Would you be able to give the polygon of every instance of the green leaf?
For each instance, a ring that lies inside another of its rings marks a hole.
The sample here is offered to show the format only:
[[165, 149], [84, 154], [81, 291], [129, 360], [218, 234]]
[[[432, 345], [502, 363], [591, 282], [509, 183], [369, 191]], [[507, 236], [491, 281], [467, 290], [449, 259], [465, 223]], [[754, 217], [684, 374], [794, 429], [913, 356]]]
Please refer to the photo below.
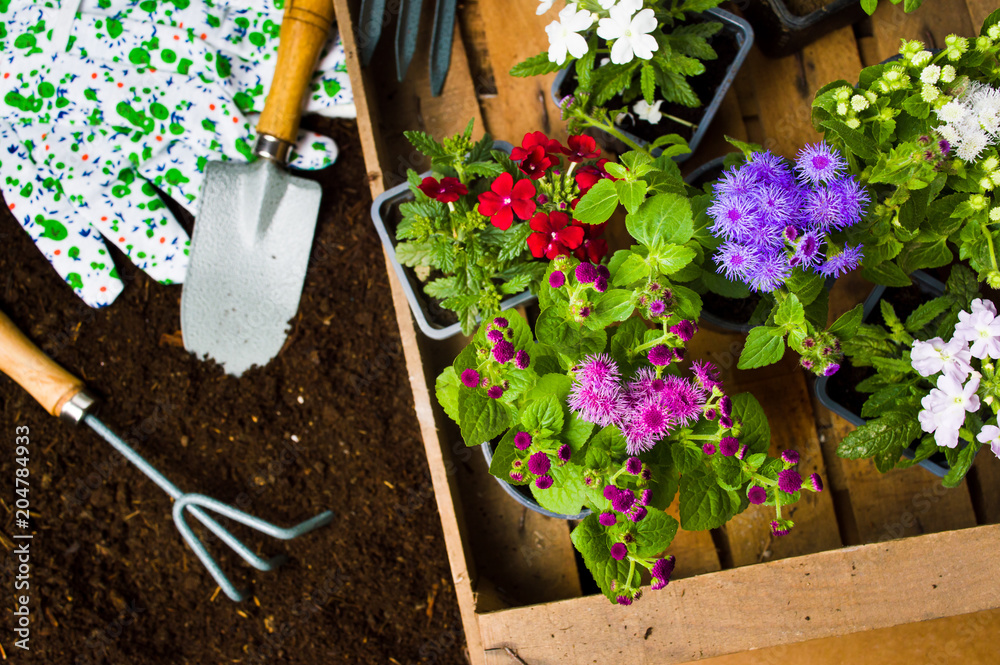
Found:
[[484, 442], [488, 442], [512, 425], [512, 416], [510, 407], [499, 400], [492, 399], [486, 396], [484, 391], [475, 389], [466, 394], [459, 403], [459, 422], [463, 439], [467, 446], [477, 446]]
[[697, 255], [695, 251], [689, 247], [681, 245], [669, 244], [664, 244], [656, 250], [656, 256], [658, 260], [657, 266], [660, 272], [666, 275], [672, 274], [686, 267]]
[[529, 58], [513, 66], [510, 71], [510, 75], [517, 77], [529, 77], [542, 75], [558, 71], [567, 65], [567, 63], [559, 64], [550, 61], [547, 52], [544, 52]]
[[640, 180], [630, 182], [622, 180], [617, 180], [615, 184], [619, 200], [629, 213], [633, 213], [637, 211], [645, 198], [647, 185], [644, 181]]
[[588, 487], [584, 484], [583, 477], [584, 468], [574, 464], [568, 464], [561, 466], [553, 466], [548, 473], [553, 477], [554, 483], [549, 489], [543, 490], [538, 488], [532, 483], [530, 487], [533, 495], [540, 505], [549, 510], [560, 514], [569, 515], [578, 514], [587, 502]]
[[443, 159], [448, 157], [448, 151], [431, 136], [425, 132], [415, 131], [405, 131], [404, 135], [415, 148], [428, 157], [432, 159]]
[[453, 367], [449, 366], [439, 375], [435, 383], [435, 390], [438, 401], [448, 416], [457, 423], [459, 422], [459, 391], [463, 387], [456, 372]]
[[648, 277], [650, 270], [646, 257], [633, 252], [628, 254], [628, 256], [620, 266], [614, 271], [613, 278], [613, 284], [617, 286], [629, 285]]
[[781, 360], [785, 350], [783, 337], [785, 329], [771, 326], [758, 326], [750, 331], [746, 344], [740, 356], [738, 364], [738, 369], [751, 369], [772, 364]]
[[865, 418], [871, 418], [885, 411], [892, 411], [898, 399], [907, 395], [913, 383], [908, 382], [897, 383], [895, 382], [874, 392], [866, 401], [863, 406], [861, 415]]
[[717, 484], [715, 476], [703, 468], [681, 475], [679, 490], [679, 510], [681, 525], [686, 530], [700, 531], [720, 527], [735, 515], [740, 506], [740, 497], [733, 491], [724, 489]]
[[514, 485], [527, 485], [531, 480], [516, 481], [510, 477], [510, 473], [513, 469], [513, 462], [518, 459], [523, 459], [524, 455], [514, 446], [514, 438], [519, 430], [510, 428], [501, 440], [494, 451], [489, 468], [490, 474], [504, 481]]
[[822, 275], [811, 272], [806, 272], [798, 268], [793, 271], [791, 278], [786, 281], [786, 285], [790, 291], [796, 295], [803, 306], [808, 305], [814, 301], [824, 287], [825, 280]]
[[[610, 543], [606, 530], [600, 525], [596, 514], [591, 514], [572, 531], [571, 540], [584, 559], [585, 564], [598, 586], [610, 601], [614, 601], [617, 595], [611, 587], [612, 580], [616, 580], [619, 586], [628, 583], [630, 564], [627, 558], [617, 562], [610, 554]], [[636, 570], [633, 580], [638, 586], [639, 574]]]
[[564, 442], [570, 446], [574, 452], [580, 451], [587, 442], [594, 428], [594, 424], [583, 419], [579, 414], [574, 412], [571, 415], [562, 433], [561, 438]]
[[548, 373], [540, 377], [531, 390], [527, 392], [525, 396], [528, 401], [538, 400], [546, 396], [553, 396], [562, 403], [569, 394], [572, 386], [572, 379], [564, 374]]
[[623, 289], [612, 289], [603, 294], [596, 297], [594, 309], [591, 314], [586, 320], [587, 327], [593, 330], [607, 328], [611, 323], [623, 321], [631, 316], [635, 308], [632, 291]]
[[869, 281], [887, 286], [896, 287], [903, 287], [910, 286], [911, 281], [907, 274], [899, 266], [892, 262], [887, 261], [874, 266], [864, 266], [862, 276]]
[[911, 333], [917, 333], [932, 322], [951, 307], [951, 300], [946, 297], [939, 297], [923, 303], [908, 316], [904, 324], [904, 328]]
[[861, 7], [869, 16], [873, 14], [877, 7], [878, 0], [861, 0]]
[[615, 182], [609, 179], [602, 179], [595, 184], [580, 200], [573, 212], [574, 218], [582, 223], [591, 224], [601, 224], [609, 219], [617, 207], [619, 200]]
[[877, 455], [898, 460], [904, 448], [919, 435], [920, 427], [914, 414], [904, 411], [889, 411], [879, 418], [869, 421], [845, 437], [837, 447], [837, 455], [849, 459], [858, 459], [872, 457]]
[[659, 510], [650, 510], [645, 517], [637, 524], [636, 546], [635, 553], [637, 557], [649, 558], [656, 557], [664, 552], [669, 546], [675, 537], [678, 527], [678, 522], [667, 514]]
[[712, 292], [727, 298], [740, 299], [749, 297], [750, 292], [748, 286], [743, 282], [734, 282], [729, 280], [724, 276], [706, 268], [701, 275], [701, 279], [705, 286]]
[[641, 71], [641, 88], [644, 100], [650, 105], [653, 105], [655, 101], [655, 71], [652, 65], [648, 63], [643, 63]]
[[843, 341], [854, 337], [861, 322], [863, 315], [863, 304], [859, 304], [842, 315], [829, 327], [828, 332]]
[[747, 445], [749, 451], [753, 453], [765, 452], [769, 450], [771, 437], [769, 424], [762, 407], [755, 397], [749, 393], [741, 393], [732, 397], [733, 405], [732, 417], [734, 421], [742, 423], [739, 438], [741, 442]]
[[776, 310], [774, 321], [776, 325], [782, 327], [789, 332], [804, 325], [805, 323], [805, 312], [802, 304], [794, 293], [790, 293], [781, 303]]
[[956, 461], [952, 464], [950, 469], [942, 480], [942, 484], [946, 487], [952, 488], [958, 486], [963, 480], [973, 464], [976, 455], [983, 444], [977, 441], [972, 441], [959, 451]]
[[879, 153], [878, 146], [860, 130], [852, 130], [843, 122], [833, 117], [821, 123], [821, 127], [837, 135], [852, 153], [866, 160], [878, 160]]
[[564, 423], [564, 416], [562, 407], [559, 400], [550, 394], [532, 401], [523, 410], [521, 416], [521, 422], [525, 430], [532, 433], [547, 429], [556, 434], [562, 431]]
[[631, 235], [640, 243], [652, 248], [661, 243], [671, 243], [682, 245], [688, 241], [694, 233], [690, 201], [684, 196], [671, 193], [662, 193], [654, 196], [645, 201], [634, 214], [629, 214], [626, 218], [626, 227]]

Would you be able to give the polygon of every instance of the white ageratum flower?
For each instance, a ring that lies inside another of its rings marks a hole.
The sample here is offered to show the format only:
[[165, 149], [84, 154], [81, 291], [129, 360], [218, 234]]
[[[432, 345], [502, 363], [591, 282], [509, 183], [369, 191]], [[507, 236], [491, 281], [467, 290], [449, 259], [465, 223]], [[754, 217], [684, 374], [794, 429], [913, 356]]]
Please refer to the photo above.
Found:
[[846, 102], [838, 102], [836, 110], [838, 115], [847, 115], [848, 111], [848, 106]]
[[993, 425], [985, 425], [976, 438], [981, 443], [990, 445], [992, 452], [1000, 459], [1000, 427]]
[[988, 357], [995, 359], [1000, 359], [1000, 319], [996, 319], [996, 309], [992, 302], [977, 299], [972, 302], [972, 312], [959, 312], [959, 322], [956, 326], [954, 338], [972, 344], [970, 351], [971, 355], [980, 359]]
[[970, 81], [960, 95], [935, 111], [943, 124], [937, 128], [937, 132], [951, 143], [958, 157], [968, 162], [974, 162], [986, 148], [1000, 140], [1000, 90], [978, 82]]
[[851, 105], [852, 109], [856, 112], [861, 112], [869, 107], [869, 102], [867, 98], [859, 94], [855, 94], [851, 99]]
[[931, 85], [938, 83], [941, 73], [941, 67], [934, 65], [929, 65], [924, 68], [920, 75], [921, 82]]
[[633, 15], [636, 4], [641, 5], [641, 0], [623, 0], [609, 10], [610, 18], [601, 18], [597, 31], [598, 36], [609, 41], [614, 41], [611, 50], [611, 61], [615, 64], [627, 64], [637, 57], [644, 60], [650, 60], [658, 47], [656, 39], [650, 33], [658, 28], [658, 23], [652, 9], [643, 9]]
[[548, 54], [549, 60], [557, 64], [563, 64], [567, 58], [567, 53], [575, 58], [580, 58], [588, 52], [588, 45], [586, 39], [578, 33], [589, 28], [593, 25], [593, 17], [588, 11], [579, 11], [576, 3], [570, 3], [559, 12], [559, 20], [551, 22], [546, 28], [550, 43]]
[[923, 431], [934, 434], [937, 445], [952, 448], [957, 447], [960, 429], [965, 422], [965, 412], [977, 412], [980, 407], [980, 400], [976, 392], [979, 387], [981, 375], [974, 371], [969, 381], [963, 386], [961, 382], [950, 376], [944, 374], [938, 379], [937, 387], [921, 400], [921, 405], [925, 408], [917, 415]]
[[637, 117], [651, 124], [657, 124], [662, 118], [662, 114], [659, 110], [664, 100], [656, 100], [653, 105], [649, 105], [645, 100], [639, 100], [633, 107], [633, 111]]
[[921, 97], [925, 102], [932, 103], [940, 97], [940, 91], [936, 86], [925, 83], [922, 87], [921, 92]]
[[941, 69], [941, 81], [945, 83], [949, 83], [954, 81], [957, 72], [954, 66], [950, 65], [944, 65]]
[[991, 222], [1000, 222], [1000, 206], [991, 209], [989, 213], [989, 218]]
[[911, 353], [911, 365], [921, 376], [928, 377], [943, 371], [960, 381], [964, 381], [972, 370], [971, 363], [971, 353], [966, 342], [960, 339], [954, 339], [946, 343], [942, 338], [938, 337], [925, 341], [914, 341]]
[[554, 3], [554, 0], [539, 0], [539, 5], [536, 9], [536, 15], [540, 15], [544, 14], [549, 11]]
[[933, 55], [930, 51], [926, 50], [921, 50], [913, 56], [912, 61], [913, 66], [921, 67], [930, 61]]

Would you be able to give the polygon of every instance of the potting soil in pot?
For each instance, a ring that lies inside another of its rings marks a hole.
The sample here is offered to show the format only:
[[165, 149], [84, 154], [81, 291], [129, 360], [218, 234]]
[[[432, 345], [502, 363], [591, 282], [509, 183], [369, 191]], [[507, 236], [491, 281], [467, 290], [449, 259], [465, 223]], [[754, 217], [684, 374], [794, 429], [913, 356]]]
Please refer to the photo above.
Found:
[[[0, 374], [0, 430], [12, 445], [15, 425], [30, 427], [30, 494], [34, 535], [31, 545], [31, 654], [6, 654], [48, 664], [98, 663], [160, 665], [370, 663], [463, 662], [464, 639], [394, 315], [381, 246], [368, 217], [370, 201], [361, 150], [353, 121], [316, 121], [310, 128], [333, 135], [342, 149], [339, 163], [313, 176], [326, 187], [300, 310], [284, 349], [270, 365], [233, 379], [212, 363], [197, 360], [183, 349], [178, 336], [180, 288], [160, 286], [118, 259], [127, 289], [111, 308], [91, 311], [64, 285], [6, 209], [0, 218], [0, 306], [46, 353], [82, 378], [105, 402], [101, 416], [182, 489], [204, 493], [285, 527], [327, 508], [335, 512], [333, 524], [287, 544], [235, 525], [232, 531], [265, 556], [287, 553], [291, 560], [277, 571], [258, 574], [218, 542], [209, 546], [238, 587], [249, 587], [255, 599], [236, 605], [221, 594], [172, 524], [170, 498], [87, 429], [72, 429], [45, 413], [26, 392]], [[0, 460], [5, 505], [11, 506], [16, 463], [11, 445]], [[2, 577], [7, 590], [14, 589], [9, 538], [4, 537]], [[14, 512], [3, 510], [4, 533], [12, 533]]]
[[713, 314], [719, 318], [737, 325], [743, 325], [748, 324], [762, 297], [761, 294], [752, 292], [747, 298], [728, 298], [712, 292], [707, 292], [701, 295], [703, 303], [703, 311]]

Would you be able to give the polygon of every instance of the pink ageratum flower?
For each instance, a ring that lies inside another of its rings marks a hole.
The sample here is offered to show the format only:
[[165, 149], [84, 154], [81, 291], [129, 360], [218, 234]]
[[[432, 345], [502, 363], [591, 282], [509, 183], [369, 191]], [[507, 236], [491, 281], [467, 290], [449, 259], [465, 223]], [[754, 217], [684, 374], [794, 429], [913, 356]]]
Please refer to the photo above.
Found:
[[425, 177], [418, 187], [425, 195], [442, 203], [452, 203], [457, 201], [462, 196], [468, 194], [468, 189], [461, 181], [453, 177], [444, 177], [439, 181], [433, 177]]
[[665, 558], [656, 560], [651, 570], [652, 582], [651, 586], [652, 590], [659, 590], [665, 587], [669, 582], [675, 567], [675, 557], [671, 555]]
[[529, 180], [525, 179], [519, 180], [515, 183], [512, 176], [505, 172], [496, 178], [490, 186], [490, 190], [479, 195], [479, 201], [478, 212], [483, 215], [489, 217], [492, 224], [503, 231], [509, 229], [513, 222], [515, 214], [521, 220], [529, 219], [537, 207], [534, 198], [536, 191], [534, 184]]
[[537, 258], [545, 257], [550, 260], [560, 255], [567, 255], [580, 246], [584, 239], [584, 229], [572, 225], [572, 218], [566, 212], [554, 211], [550, 213], [539, 212], [530, 220], [530, 227], [534, 232], [527, 237], [527, 244], [533, 256]]
[[626, 440], [626, 450], [631, 455], [635, 455], [653, 448], [657, 442], [665, 436], [676, 424], [672, 412], [661, 403], [659, 397], [651, 397], [642, 404], [638, 405], [632, 409], [621, 428]]
[[480, 380], [480, 375], [478, 371], [470, 368], [463, 371], [460, 378], [462, 382], [466, 387], [473, 388], [478, 387]]

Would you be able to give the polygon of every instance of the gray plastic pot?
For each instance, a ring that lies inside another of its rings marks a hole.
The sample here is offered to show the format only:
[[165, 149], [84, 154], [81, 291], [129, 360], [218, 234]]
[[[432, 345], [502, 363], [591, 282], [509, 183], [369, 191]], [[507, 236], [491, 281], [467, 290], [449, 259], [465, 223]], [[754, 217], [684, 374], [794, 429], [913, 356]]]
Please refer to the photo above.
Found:
[[806, 15], [795, 15], [783, 0], [752, 0], [741, 7], [743, 14], [759, 36], [758, 45], [762, 53], [773, 58], [781, 58], [792, 54], [829, 33], [842, 27], [864, 19], [866, 15], [858, 0], [833, 0], [826, 5]]
[[[692, 152], [674, 157], [675, 161], [682, 162], [689, 158], [696, 150], [718, 110], [737, 73], [742, 66], [754, 41], [754, 31], [750, 24], [742, 18], [724, 10], [714, 8], [706, 11], [703, 15], [710, 20], [722, 23], [723, 27], [719, 34], [724, 34], [733, 37], [737, 44], [737, 52], [725, 75], [719, 84], [710, 102], [705, 108], [701, 119], [688, 143]], [[570, 67], [559, 72], [553, 83], [551, 95], [557, 106], [570, 91], [560, 92], [570, 74]], [[617, 128], [631, 140], [640, 145], [645, 145], [649, 142], [619, 127]], [[656, 156], [661, 152], [657, 149], [651, 152]], [[673, 133], [673, 131], [665, 131], [664, 133]]]
[[[815, 392], [820, 402], [829, 409], [857, 427], [863, 425], [867, 421], [858, 414], [852, 411], [829, 395], [826, 387], [831, 377], [819, 377], [815, 383]], [[911, 276], [915, 284], [926, 294], [931, 298], [937, 297], [945, 293], [945, 285], [927, 274], [916, 270]], [[867, 321], [871, 315], [876, 309], [887, 287], [878, 284], [864, 302], [862, 321]], [[923, 467], [938, 477], [944, 477], [949, 470], [947, 467], [928, 459], [918, 463]], [[912, 448], [903, 449], [903, 455], [909, 459], [913, 459], [915, 453]]]
[[[515, 499], [520, 504], [533, 511], [546, 516], [566, 520], [582, 520], [593, 512], [589, 509], [583, 509], [580, 513], [573, 515], [567, 515], [553, 512], [544, 508], [534, 500], [530, 490], [527, 486], [517, 486], [493, 476], [508, 495]], [[493, 455], [492, 443], [486, 442], [480, 445], [488, 466], [491, 464]]]
[[[397, 258], [395, 248], [397, 244], [394, 227], [390, 229], [386, 222], [388, 212], [394, 207], [414, 199], [407, 183], [402, 183], [384, 192], [376, 198], [371, 207], [371, 217], [379, 236], [402, 287], [417, 325], [424, 334], [432, 339], [441, 340], [455, 336], [461, 332], [461, 324], [457, 322], [447, 326], [440, 326], [432, 321], [428, 311], [422, 283], [411, 268], [402, 265]], [[536, 298], [529, 290], [500, 301], [502, 310], [510, 309], [532, 301]], [[507, 142], [495, 141], [494, 149], [510, 153], [513, 147]], [[420, 175], [426, 177], [433, 174], [430, 170]]]

